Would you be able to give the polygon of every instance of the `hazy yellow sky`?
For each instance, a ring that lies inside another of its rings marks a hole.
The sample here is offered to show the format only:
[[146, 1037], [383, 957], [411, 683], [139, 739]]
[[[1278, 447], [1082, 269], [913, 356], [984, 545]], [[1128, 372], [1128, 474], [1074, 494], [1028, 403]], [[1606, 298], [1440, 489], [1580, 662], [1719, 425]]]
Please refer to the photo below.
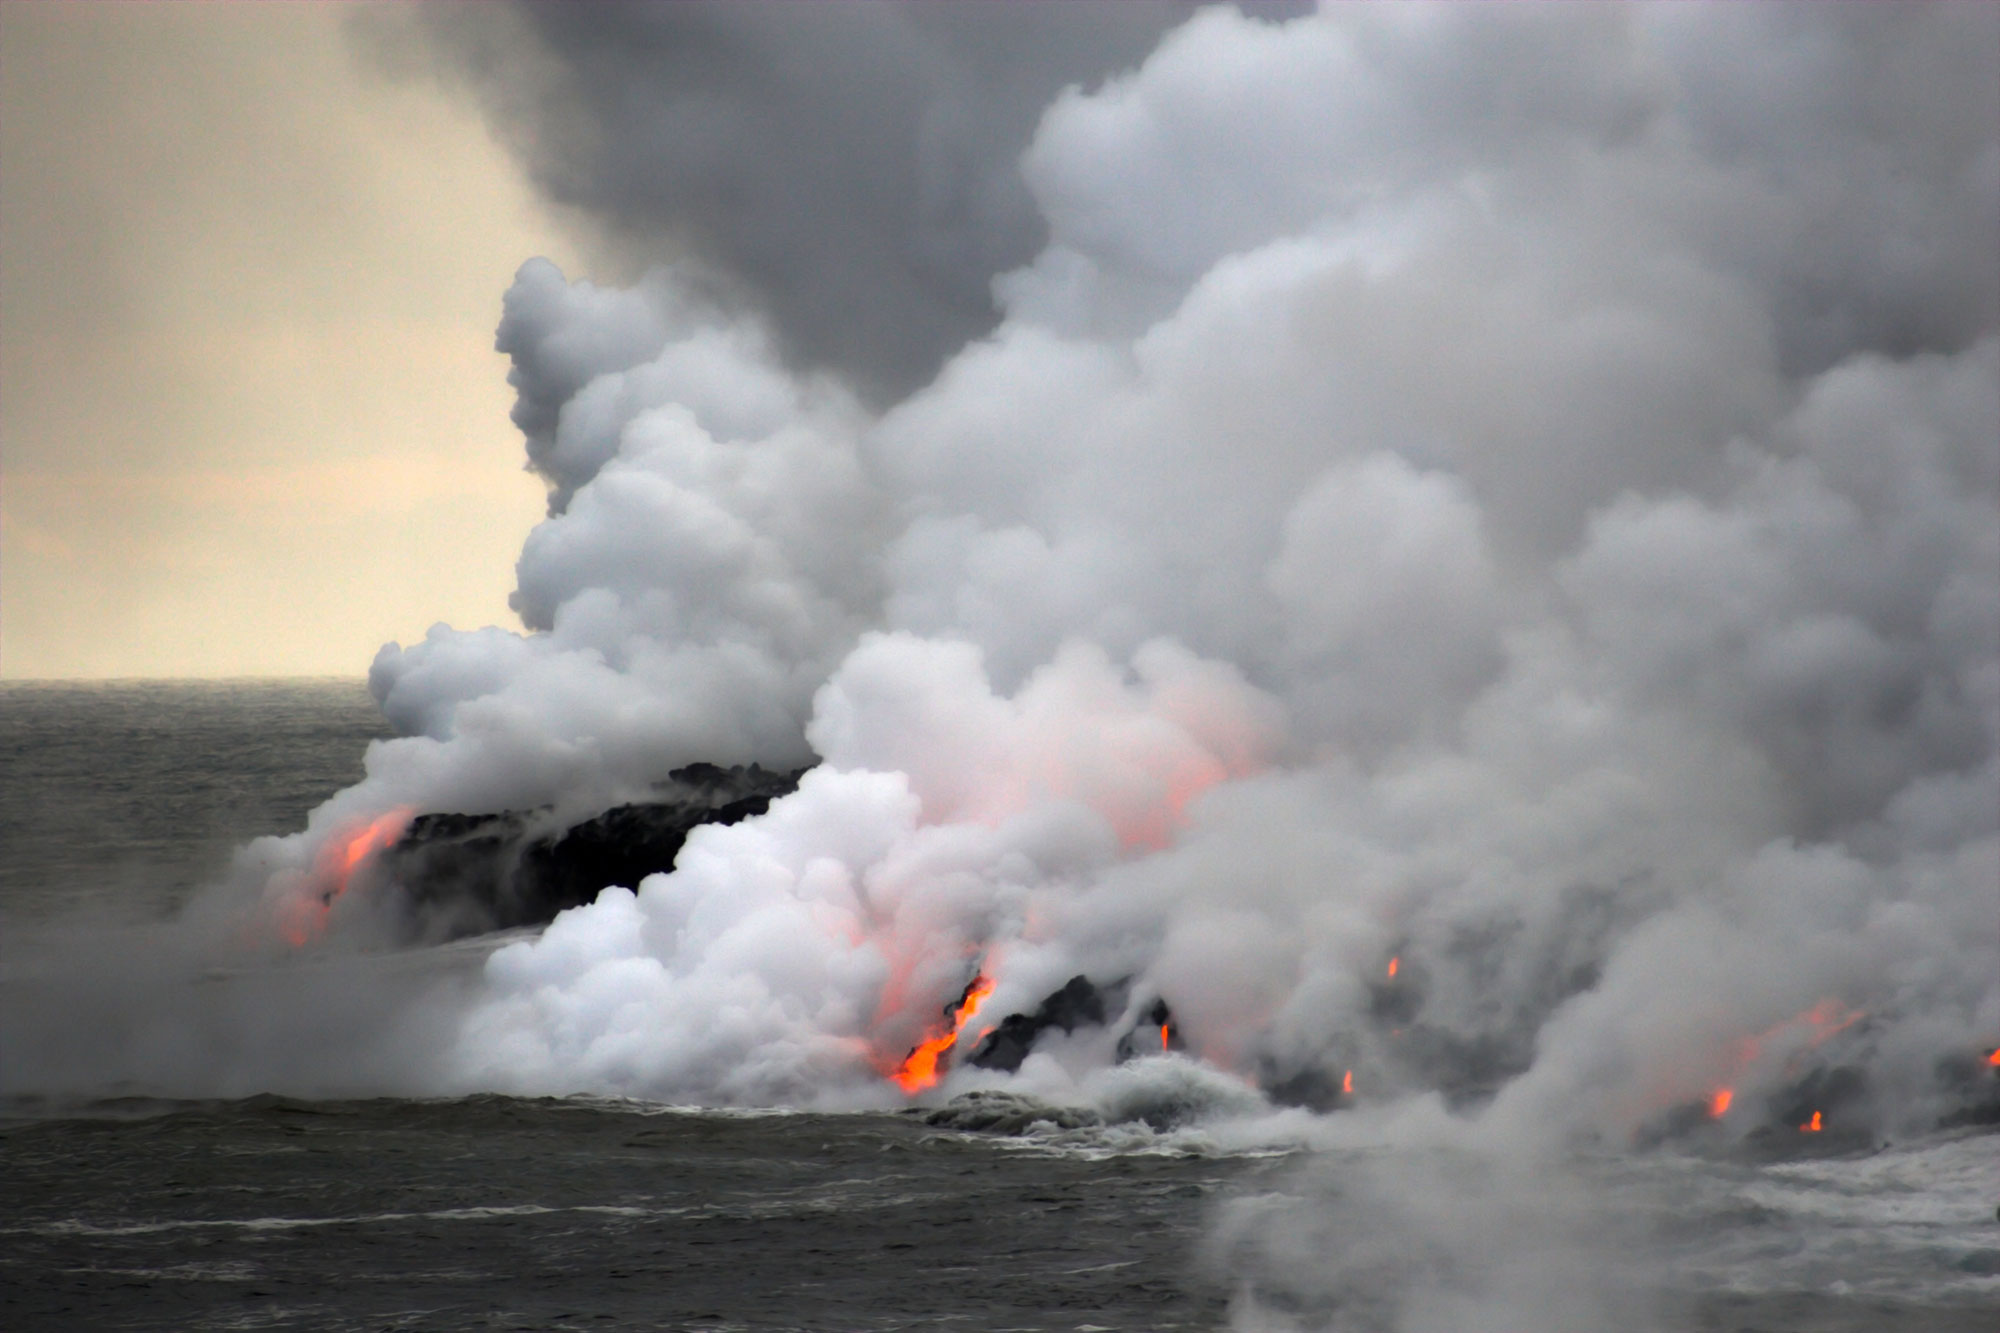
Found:
[[521, 260], [541, 253], [576, 271], [558, 227], [471, 109], [423, 82], [393, 83], [355, 55], [345, 6], [9, 3], [0, 6], [0, 674], [9, 678], [362, 673], [381, 642], [417, 638], [431, 622], [515, 624], [505, 602], [520, 541], [543, 509], [543, 487], [522, 470], [503, 358], [491, 349], [501, 295]]

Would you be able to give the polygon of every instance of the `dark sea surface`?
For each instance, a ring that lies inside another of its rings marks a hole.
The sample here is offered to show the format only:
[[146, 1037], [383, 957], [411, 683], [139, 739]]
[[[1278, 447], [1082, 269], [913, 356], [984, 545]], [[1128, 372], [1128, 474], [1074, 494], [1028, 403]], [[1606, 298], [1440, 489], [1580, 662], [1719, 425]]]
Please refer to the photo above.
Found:
[[330, 680], [59, 683], [0, 681], [0, 914], [42, 916], [89, 906], [129, 915], [167, 915], [225, 865], [231, 849], [252, 835], [296, 831], [314, 805], [360, 778], [366, 742], [392, 734], [360, 681]]
[[1070, 1329], [1089, 1322], [1122, 1329], [1215, 1328], [1224, 1314], [1222, 1285], [1188, 1271], [1206, 1201], [1256, 1163], [1175, 1153], [1092, 1154], [1026, 1150], [1012, 1142], [938, 1131], [912, 1116], [688, 1113], [587, 1102], [502, 1099], [310, 1103], [264, 1098], [221, 1104], [96, 1106], [87, 1117], [12, 1123], [4, 1136], [5, 1248], [0, 1323], [10, 1328], [275, 1328]]
[[[911, 1113], [719, 1112], [586, 1098], [162, 1099], [135, 1088], [55, 1095], [7, 1083], [0, 1053], [0, 1329], [358, 1329], [1057, 1330], [1242, 1329], [1441, 1330], [1987, 1331], [2000, 1327], [2000, 1137], [1968, 1127], [1897, 1145], [1834, 1143], [1786, 1160], [1645, 1153], [1579, 1159], [1557, 1179], [1494, 1181], [1447, 1158], [1295, 1148], [1284, 1132], [1107, 1125], [976, 1133]], [[359, 776], [365, 742], [386, 732], [356, 682], [0, 685], [0, 958], [21, 965], [38, 930], [72, 920], [164, 921], [252, 835], [295, 831], [317, 801]]]

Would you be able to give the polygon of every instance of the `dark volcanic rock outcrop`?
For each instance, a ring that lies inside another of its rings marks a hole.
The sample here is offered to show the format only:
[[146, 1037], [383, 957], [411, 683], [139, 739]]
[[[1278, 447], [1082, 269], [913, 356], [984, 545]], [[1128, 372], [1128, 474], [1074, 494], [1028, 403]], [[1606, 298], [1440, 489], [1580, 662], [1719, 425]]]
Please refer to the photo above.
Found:
[[1050, 1104], [1016, 1093], [994, 1090], [980, 1090], [958, 1096], [945, 1105], [920, 1112], [926, 1123], [938, 1127], [963, 1131], [1020, 1136], [1040, 1130], [1068, 1130], [1091, 1127], [1102, 1123], [1102, 1117], [1089, 1108]]
[[[1017, 1070], [1040, 1038], [1053, 1028], [1067, 1034], [1086, 1026], [1101, 1026], [1126, 1004], [1130, 977], [1100, 987], [1079, 973], [1045, 998], [1031, 1014], [1011, 1013], [981, 1039], [965, 1060], [971, 1066], [1010, 1072]], [[1121, 1063], [1140, 1055], [1185, 1049], [1165, 999], [1156, 997], [1117, 1042], [1115, 1059]]]
[[1106, 1020], [1108, 1003], [1105, 993], [1081, 974], [1044, 999], [1033, 1014], [1011, 1014], [979, 1042], [967, 1060], [973, 1066], [1011, 1072], [1018, 1069], [1037, 1039], [1050, 1028], [1055, 1027], [1067, 1033], [1086, 1025], [1102, 1025]]
[[1164, 998], [1156, 998], [1152, 1004], [1138, 1019], [1133, 1027], [1121, 1036], [1115, 1051], [1115, 1060], [1121, 1064], [1138, 1056], [1184, 1050], [1185, 1046], [1174, 1023], [1172, 1012]]
[[589, 902], [607, 885], [634, 887], [647, 875], [670, 869], [689, 832], [705, 823], [731, 824], [767, 810], [772, 800], [795, 790], [802, 772], [775, 773], [754, 765], [729, 768], [697, 763], [670, 773], [670, 784], [656, 799], [619, 806], [567, 827], [550, 827], [548, 812], [436, 813], [419, 815], [381, 861], [386, 874], [400, 889], [412, 933], [432, 938], [544, 923], [566, 908]]

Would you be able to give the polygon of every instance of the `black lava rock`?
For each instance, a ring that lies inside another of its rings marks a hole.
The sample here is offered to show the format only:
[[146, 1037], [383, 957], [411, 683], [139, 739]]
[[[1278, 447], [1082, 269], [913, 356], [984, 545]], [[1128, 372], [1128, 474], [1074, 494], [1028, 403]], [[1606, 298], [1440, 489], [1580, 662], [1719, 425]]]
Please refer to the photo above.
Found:
[[431, 813], [418, 816], [381, 860], [386, 876], [399, 888], [411, 934], [440, 939], [546, 922], [564, 909], [589, 902], [607, 885], [635, 887], [646, 875], [671, 869], [688, 834], [703, 823], [731, 824], [767, 810], [771, 801], [794, 790], [804, 770], [778, 774], [754, 765], [728, 768], [697, 763], [670, 773], [670, 786], [658, 799], [615, 807], [565, 828], [546, 830], [545, 815], [515, 811], [487, 814]]
[[1159, 1054], [1186, 1049], [1165, 998], [1156, 998], [1148, 1010], [1140, 1016], [1133, 1028], [1122, 1035], [1115, 1050], [1115, 1061], [1121, 1064], [1140, 1055]]
[[1085, 1025], [1102, 1025], [1106, 1019], [1106, 998], [1103, 992], [1083, 975], [1076, 975], [1040, 1003], [1033, 1015], [1011, 1014], [981, 1040], [967, 1060], [973, 1066], [1010, 1072], [1017, 1070], [1041, 1035], [1053, 1026], [1067, 1033]]

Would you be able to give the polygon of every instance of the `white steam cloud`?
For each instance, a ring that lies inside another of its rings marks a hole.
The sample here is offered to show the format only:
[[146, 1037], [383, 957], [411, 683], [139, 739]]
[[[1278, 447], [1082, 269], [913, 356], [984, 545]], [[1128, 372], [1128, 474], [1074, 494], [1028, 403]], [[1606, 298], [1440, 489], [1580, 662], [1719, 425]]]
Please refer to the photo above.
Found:
[[[1072, 974], [1130, 982], [1124, 1025], [1162, 996], [1189, 1053], [1255, 1083], [1352, 1074], [1361, 1103], [1445, 1101], [1512, 1142], [1629, 1138], [1723, 1084], [1754, 1108], [1827, 1041], [1864, 1076], [1853, 1113], [1886, 1132], [1950, 1109], [1938, 1065], [2000, 1042], [2000, 94], [1991, 65], [2000, 12], [1988, 7], [1339, 8], [1278, 23], [1210, 9], [1168, 34], [1139, 68], [1049, 105], [1020, 167], [1049, 235], [1039, 256], [994, 282], [1000, 323], [887, 410], [780, 355], [788, 340], [686, 265], [615, 292], [525, 264], [500, 323], [531, 465], [551, 483], [551, 514], [524, 545], [514, 603], [529, 632], [438, 630], [376, 659], [371, 685], [400, 730], [300, 837], [252, 849], [261, 871], [305, 865], [333, 832], [385, 811], [602, 810], [693, 761], [817, 767], [765, 816], [694, 833], [673, 873], [618, 887], [493, 955], [425, 1077], [438, 1087], [607, 1092], [700, 1102], [865, 1105], [900, 1099], [883, 1077], [983, 962], [996, 1015], [1028, 1010]], [[1120, 1020], [1045, 1044], [1013, 1078], [1051, 1096], [1100, 1081]], [[960, 1069], [947, 1088], [1005, 1077]]]

